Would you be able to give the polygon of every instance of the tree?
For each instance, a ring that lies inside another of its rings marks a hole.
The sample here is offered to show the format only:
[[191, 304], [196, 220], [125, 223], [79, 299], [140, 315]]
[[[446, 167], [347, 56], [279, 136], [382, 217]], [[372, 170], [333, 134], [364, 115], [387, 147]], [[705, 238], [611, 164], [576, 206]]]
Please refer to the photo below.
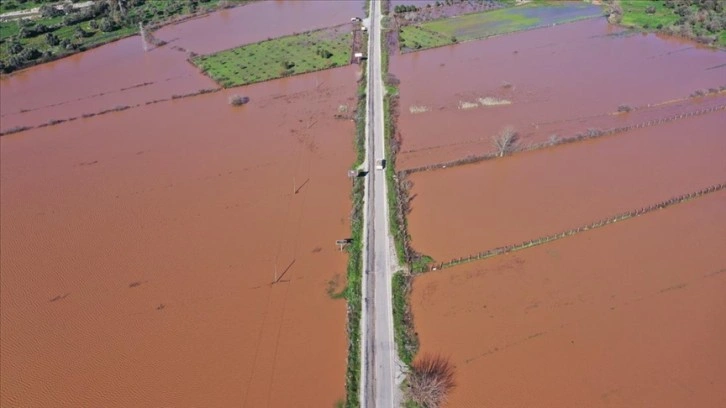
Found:
[[24, 48], [22, 44], [16, 39], [13, 39], [11, 43], [8, 46], [8, 50], [11, 55], [15, 54], [16, 55], [20, 53]]
[[499, 135], [492, 137], [492, 144], [496, 150], [499, 157], [503, 157], [505, 154], [509, 153], [515, 149], [518, 139], [517, 133], [512, 126], [506, 126]]
[[64, 14], [63, 11], [58, 9], [54, 6], [46, 3], [40, 6], [39, 11], [41, 17], [46, 18], [58, 17]]
[[52, 33], [47, 33], [45, 37], [47, 43], [51, 46], [56, 46], [60, 44], [60, 40], [56, 34]]
[[100, 20], [99, 26], [98, 24], [100, 30], [104, 32], [108, 32], [116, 30], [118, 28], [116, 24], [113, 19], [105, 17]]
[[81, 40], [86, 37], [86, 33], [84, 29], [83, 31], [83, 28], [79, 26], [76, 26], [74, 33], [74, 39], [79, 40]]

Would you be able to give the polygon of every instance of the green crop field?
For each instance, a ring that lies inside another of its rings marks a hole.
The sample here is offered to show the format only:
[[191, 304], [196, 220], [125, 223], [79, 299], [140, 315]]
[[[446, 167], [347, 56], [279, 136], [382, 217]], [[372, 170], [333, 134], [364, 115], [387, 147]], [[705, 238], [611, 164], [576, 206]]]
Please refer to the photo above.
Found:
[[414, 50], [430, 48], [451, 44], [455, 41], [451, 36], [447, 36], [441, 33], [425, 29], [419, 26], [405, 26], [402, 31], [399, 38], [400, 44], [403, 49], [407, 49]]
[[586, 3], [569, 3], [565, 4], [543, 3], [537, 3], [523, 6], [499, 9], [426, 22], [419, 25], [404, 26], [399, 32], [401, 49], [407, 51], [430, 48], [443, 45], [451, 44], [457, 41], [464, 41], [485, 38], [491, 36], [544, 26], [600, 16], [603, 12], [602, 8]]
[[349, 24], [335, 28], [320, 30], [268, 40], [223, 51], [211, 55], [195, 57], [192, 62], [223, 87], [230, 87], [243, 85], [340, 66], [349, 65], [352, 47], [352, 35]]

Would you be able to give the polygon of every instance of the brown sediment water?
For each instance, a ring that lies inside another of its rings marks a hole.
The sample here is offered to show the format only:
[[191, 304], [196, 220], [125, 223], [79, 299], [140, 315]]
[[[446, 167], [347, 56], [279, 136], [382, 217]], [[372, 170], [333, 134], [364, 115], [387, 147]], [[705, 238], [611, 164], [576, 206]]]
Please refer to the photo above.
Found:
[[200, 54], [207, 54], [249, 43], [311, 30], [333, 26], [348, 22], [353, 17], [364, 17], [364, 2], [360, 0], [333, 1], [323, 0], [308, 0], [304, 1], [292, 0], [257, 1], [244, 6], [219, 11], [206, 16], [176, 25], [170, 25], [157, 31], [156, 35], [172, 44]]
[[166, 46], [144, 53], [140, 37], [134, 36], [79, 54], [28, 69], [0, 80], [0, 130], [4, 131], [17, 126], [36, 126], [53, 119], [66, 119], [121, 106], [140, 104], [157, 99], [168, 98], [175, 94], [183, 94], [217, 86], [213, 81], [203, 75], [194, 67], [185, 61], [187, 55]]
[[409, 229], [415, 249], [442, 261], [536, 238], [584, 225], [623, 212], [636, 209], [726, 181], [726, 163], [723, 159], [726, 146], [723, 130], [726, 126], [726, 112], [721, 111], [698, 117], [684, 119], [659, 127], [641, 129], [625, 134], [497, 159], [477, 164], [420, 173], [409, 176], [412, 183], [412, 210], [409, 217]]
[[[401, 81], [399, 127], [402, 137], [402, 151], [397, 166], [402, 169], [492, 151], [490, 138], [511, 124], [518, 132], [522, 144], [546, 141], [552, 134], [567, 137], [594, 127], [605, 129], [725, 103], [724, 96], [687, 98], [697, 90], [717, 89], [725, 85], [726, 52], [703, 48], [691, 43], [644, 34], [632, 34], [610, 25], [602, 18], [529, 31], [392, 57], [391, 72]], [[613, 115], [621, 104], [646, 109], [623, 115]], [[512, 104], [492, 105], [503, 100]], [[490, 97], [486, 106], [479, 101]]]
[[[173, 101], [1, 137], [0, 142], [0, 260], [1, 386], [0, 405], [11, 407], [124, 407], [331, 406], [344, 396], [346, 350], [345, 301], [331, 299], [326, 292], [328, 282], [338, 276], [344, 281], [347, 255], [337, 251], [335, 240], [349, 236], [350, 184], [346, 172], [354, 158], [352, 146], [353, 123], [333, 118], [341, 105], [355, 107], [356, 67], [347, 67]], [[241, 91], [252, 100], [238, 109], [228, 104], [227, 95]]]
[[723, 384], [726, 373], [726, 352], [722, 345], [726, 332], [723, 317], [726, 312], [726, 255], [722, 249], [726, 231], [726, 192], [718, 192], [699, 199], [607, 227], [520, 252], [426, 274], [415, 278], [411, 301], [422, 353], [440, 353], [451, 358], [456, 367], [456, 386], [446, 407], [718, 407], [726, 405], [726, 394]]
[[122, 106], [129, 106], [217, 87], [216, 83], [199, 72], [197, 68], [186, 61], [189, 52], [208, 53], [270, 38], [340, 24], [350, 20], [350, 16], [363, 14], [363, 2], [355, 0], [334, 2], [324, 1], [265, 1], [216, 12], [162, 28], [155, 33], [156, 37], [168, 41], [167, 45], [144, 52], [140, 36], [129, 37], [93, 50], [31, 68], [0, 80], [0, 132], [20, 126], [36, 126], [54, 119], [67, 119]]

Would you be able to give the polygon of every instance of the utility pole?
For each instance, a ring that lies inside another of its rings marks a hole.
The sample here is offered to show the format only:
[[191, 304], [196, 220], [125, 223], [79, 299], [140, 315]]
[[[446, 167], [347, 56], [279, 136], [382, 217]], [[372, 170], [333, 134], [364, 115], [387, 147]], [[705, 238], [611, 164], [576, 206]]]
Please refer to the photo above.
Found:
[[139, 27], [140, 33], [142, 40], [142, 45], [145, 52], [149, 51], [148, 50], [148, 46], [147, 35], [146, 31], [143, 26], [143, 22], [139, 22]]

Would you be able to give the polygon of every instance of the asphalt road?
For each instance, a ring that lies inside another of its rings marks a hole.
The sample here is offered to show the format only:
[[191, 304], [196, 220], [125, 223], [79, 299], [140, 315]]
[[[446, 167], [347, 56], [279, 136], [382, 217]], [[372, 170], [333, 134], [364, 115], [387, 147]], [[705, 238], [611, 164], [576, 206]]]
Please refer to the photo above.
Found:
[[381, 2], [372, 0], [369, 23], [369, 37], [366, 129], [367, 133], [365, 166], [368, 173], [365, 188], [365, 217], [363, 277], [363, 293], [364, 297], [361, 333], [362, 341], [361, 403], [364, 408], [391, 408], [400, 405], [399, 389], [396, 381], [398, 368], [393, 333], [392, 296], [392, 279], [396, 262], [390, 234], [387, 200], [387, 188], [384, 171], [375, 169], [375, 161], [385, 157], [384, 113], [383, 98], [385, 90], [383, 83], [381, 60]]

